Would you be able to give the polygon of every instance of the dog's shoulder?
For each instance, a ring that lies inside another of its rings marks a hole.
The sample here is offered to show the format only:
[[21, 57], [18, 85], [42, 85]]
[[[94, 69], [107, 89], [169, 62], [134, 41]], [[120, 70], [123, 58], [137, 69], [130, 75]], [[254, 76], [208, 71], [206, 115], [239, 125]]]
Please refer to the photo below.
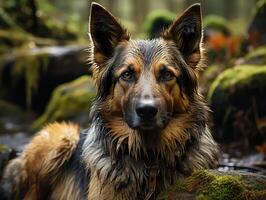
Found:
[[79, 141], [80, 134], [80, 130], [79, 126], [71, 123], [59, 123], [55, 123], [49, 124], [45, 127], [33, 138], [31, 143], [27, 147], [24, 152], [22, 156], [25, 161], [25, 166], [26, 164], [27, 171], [33, 171], [31, 172], [37, 171], [39, 174], [44, 175], [55, 171], [61, 167], [65, 162], [69, 160], [73, 153]]
[[73, 156], [75, 153], [80, 140], [80, 130], [79, 126], [71, 123], [66, 123], [53, 123], [46, 126], [34, 136], [31, 142], [27, 146], [21, 156], [9, 162], [4, 171], [1, 183], [2, 184], [1, 188], [6, 194], [6, 199], [12, 198], [13, 199], [21, 199], [25, 197], [25, 199], [36, 199], [39, 194], [37, 191], [44, 188], [48, 191], [50, 187], [59, 181], [65, 171], [63, 168]]

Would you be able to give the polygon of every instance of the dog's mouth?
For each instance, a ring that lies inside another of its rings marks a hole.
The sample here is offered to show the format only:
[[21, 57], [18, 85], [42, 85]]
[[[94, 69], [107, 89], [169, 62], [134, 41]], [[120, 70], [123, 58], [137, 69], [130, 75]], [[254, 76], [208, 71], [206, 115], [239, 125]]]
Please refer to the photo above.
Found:
[[157, 125], [155, 120], [151, 120], [149, 121], [141, 121], [137, 127], [137, 129], [145, 131], [149, 131], [158, 129], [159, 128], [158, 125]]
[[167, 125], [168, 124], [168, 120], [162, 120], [155, 118], [149, 119], [145, 119], [145, 120], [138, 117], [132, 118], [126, 120], [126, 121], [129, 127], [135, 130], [137, 130], [141, 132], [160, 132], [160, 130], [164, 129]]

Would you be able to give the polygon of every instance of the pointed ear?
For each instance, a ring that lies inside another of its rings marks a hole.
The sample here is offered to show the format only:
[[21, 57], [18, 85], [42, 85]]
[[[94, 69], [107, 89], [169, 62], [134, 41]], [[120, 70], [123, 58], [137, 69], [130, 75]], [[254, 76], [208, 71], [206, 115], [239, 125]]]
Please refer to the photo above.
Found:
[[91, 6], [90, 19], [89, 27], [89, 31], [92, 43], [93, 43], [93, 49], [94, 57], [96, 62], [100, 62], [107, 59], [111, 57], [114, 51], [114, 49], [118, 44], [120, 42], [125, 40], [129, 40], [129, 35], [128, 35], [126, 30], [119, 24], [112, 14], [108, 12], [105, 8], [98, 4], [93, 2]]
[[163, 38], [167, 40], [171, 40], [175, 43], [177, 47], [184, 57], [187, 64], [191, 66], [192, 67], [196, 67], [201, 58], [201, 51], [202, 31], [202, 27], [201, 8], [200, 4], [194, 4], [187, 9], [163, 34]]

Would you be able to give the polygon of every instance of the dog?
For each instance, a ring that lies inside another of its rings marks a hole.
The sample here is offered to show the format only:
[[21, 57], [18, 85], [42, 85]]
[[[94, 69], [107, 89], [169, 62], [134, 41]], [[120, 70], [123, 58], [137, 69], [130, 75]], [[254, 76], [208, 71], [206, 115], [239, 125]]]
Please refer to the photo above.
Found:
[[99, 4], [93, 3], [91, 7], [90, 24], [90, 36], [92, 44], [90, 57], [93, 75], [98, 91], [90, 112], [90, 128], [81, 131], [77, 125], [65, 122], [49, 124], [38, 133], [20, 156], [9, 163], [4, 172], [2, 186], [7, 199], [20, 199], [40, 200], [44, 199], [67, 200], [94, 199], [107, 200], [111, 199], [120, 200], [154, 199], [160, 192], [180, 178], [189, 175], [195, 170], [216, 167], [218, 160], [218, 146], [214, 140], [208, 127], [209, 119], [209, 109], [198, 90], [198, 82], [199, 74], [203, 67], [204, 56], [202, 46], [202, 21], [200, 4], [195, 4], [188, 8], [168, 29], [163, 31], [160, 37], [152, 40], [132, 40], [126, 29], [122, 27], [115, 17]]

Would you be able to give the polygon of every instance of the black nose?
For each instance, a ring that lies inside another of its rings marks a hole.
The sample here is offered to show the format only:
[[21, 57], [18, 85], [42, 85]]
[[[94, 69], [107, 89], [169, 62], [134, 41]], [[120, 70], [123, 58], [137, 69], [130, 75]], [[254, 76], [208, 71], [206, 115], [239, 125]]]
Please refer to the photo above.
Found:
[[139, 117], [143, 119], [149, 119], [154, 118], [158, 111], [159, 110], [155, 107], [156, 106], [150, 103], [138, 103], [136, 107], [136, 112]]

